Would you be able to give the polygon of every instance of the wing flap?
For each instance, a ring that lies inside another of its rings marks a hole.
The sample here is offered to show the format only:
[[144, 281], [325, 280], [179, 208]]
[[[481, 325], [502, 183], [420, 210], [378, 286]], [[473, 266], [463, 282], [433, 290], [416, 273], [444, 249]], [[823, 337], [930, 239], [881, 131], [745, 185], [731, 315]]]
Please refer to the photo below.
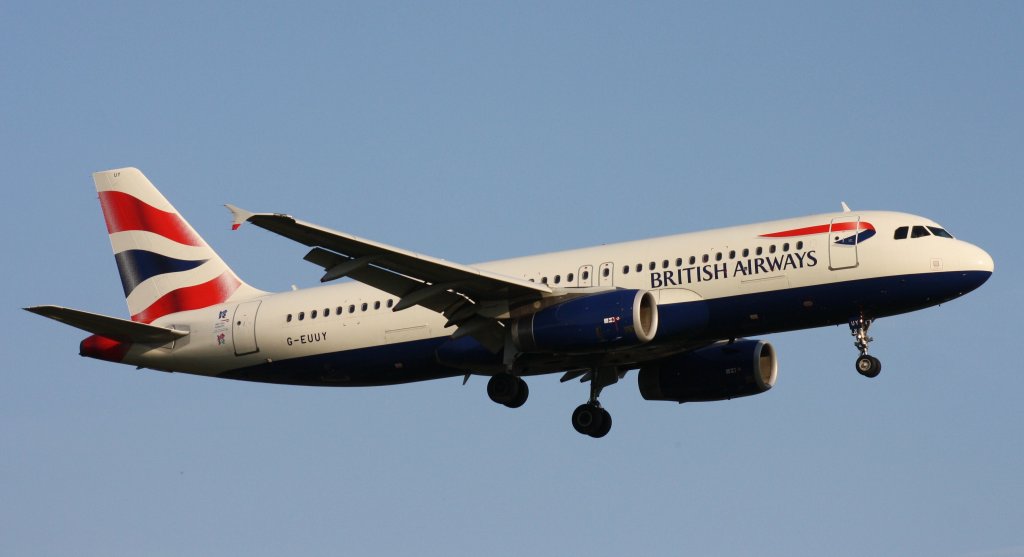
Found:
[[23, 308], [29, 312], [46, 317], [91, 333], [115, 340], [155, 344], [165, 344], [174, 340], [188, 335], [188, 331], [181, 331], [83, 311], [57, 306], [45, 305]]

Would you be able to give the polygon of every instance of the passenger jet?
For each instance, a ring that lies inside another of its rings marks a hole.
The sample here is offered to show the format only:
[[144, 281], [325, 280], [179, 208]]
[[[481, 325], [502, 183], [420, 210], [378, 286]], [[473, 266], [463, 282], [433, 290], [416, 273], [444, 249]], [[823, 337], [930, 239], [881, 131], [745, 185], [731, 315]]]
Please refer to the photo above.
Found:
[[879, 375], [881, 362], [868, 353], [872, 320], [942, 304], [976, 289], [991, 276], [995, 263], [984, 250], [954, 237], [932, 220], [906, 213], [844, 210], [839, 212], [467, 265], [459, 264], [325, 228], [282, 213], [253, 213], [228, 204], [235, 230], [247, 222], [310, 247], [304, 259], [323, 269], [322, 286], [279, 293], [260, 291], [239, 278], [137, 168], [123, 168], [93, 174], [130, 314], [130, 320], [51, 305], [25, 309], [93, 333], [80, 343], [80, 355], [152, 369], [267, 383], [315, 386], [378, 386], [452, 377], [488, 376], [487, 393], [494, 402], [516, 409], [529, 397], [525, 377], [562, 372], [562, 381], [589, 381], [589, 398], [571, 414], [576, 431], [597, 438], [608, 434], [613, 420], [598, 400], [602, 390], [636, 369], [641, 395], [648, 400], [683, 402], [726, 400], [765, 392], [775, 384], [779, 367], [773, 345], [750, 336], [847, 323], [855, 341], [857, 371], [868, 378]]

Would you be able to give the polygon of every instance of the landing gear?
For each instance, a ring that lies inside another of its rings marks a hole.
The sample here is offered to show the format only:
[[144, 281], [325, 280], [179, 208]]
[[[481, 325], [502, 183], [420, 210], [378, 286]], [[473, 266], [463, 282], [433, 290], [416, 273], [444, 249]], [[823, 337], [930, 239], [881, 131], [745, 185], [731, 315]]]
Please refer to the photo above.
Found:
[[528, 386], [524, 380], [509, 373], [500, 373], [491, 377], [487, 386], [487, 392], [492, 401], [506, 406], [510, 408], [517, 408], [522, 406], [526, 401], [529, 394], [529, 390]]
[[577, 407], [572, 414], [572, 425], [579, 433], [596, 438], [604, 437], [610, 431], [612, 424], [612, 418], [608, 411], [603, 408], [598, 401], [598, 396], [604, 387], [615, 383], [620, 379], [618, 369], [614, 367], [600, 367], [590, 373], [590, 397], [588, 402]]
[[881, 371], [882, 365], [879, 359], [873, 356], [868, 355], [868, 348], [869, 344], [873, 339], [868, 336], [868, 330], [873, 320], [861, 316], [857, 319], [850, 321], [849, 326], [852, 334], [855, 338], [855, 347], [859, 350], [860, 354], [856, 361], [856, 368], [859, 373], [866, 377], [871, 378], [877, 377]]
[[572, 422], [573, 426], [579, 433], [596, 438], [600, 438], [606, 435], [610, 431], [612, 423], [612, 419], [610, 414], [596, 402], [592, 403], [588, 402], [577, 407], [572, 415]]

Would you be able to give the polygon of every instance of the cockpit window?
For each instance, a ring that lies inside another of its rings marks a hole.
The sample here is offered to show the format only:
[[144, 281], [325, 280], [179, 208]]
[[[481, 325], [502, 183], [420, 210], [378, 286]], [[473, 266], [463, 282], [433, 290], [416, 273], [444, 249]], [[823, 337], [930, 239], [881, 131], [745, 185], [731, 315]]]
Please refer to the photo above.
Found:
[[953, 236], [944, 229], [939, 227], [928, 226], [928, 229], [936, 236], [946, 238], [953, 239]]
[[916, 238], [925, 237], [931, 235], [927, 228], [924, 226], [914, 226], [912, 230], [911, 237]]
[[896, 229], [894, 235], [894, 239], [899, 240], [906, 239], [908, 235], [909, 227], [907, 226], [901, 226]]

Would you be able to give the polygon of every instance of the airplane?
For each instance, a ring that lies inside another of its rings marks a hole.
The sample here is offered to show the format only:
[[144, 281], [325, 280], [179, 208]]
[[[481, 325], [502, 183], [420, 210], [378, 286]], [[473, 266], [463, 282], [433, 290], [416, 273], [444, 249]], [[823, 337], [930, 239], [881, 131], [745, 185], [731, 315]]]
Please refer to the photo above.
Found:
[[310, 247], [304, 259], [323, 269], [322, 286], [276, 293], [259, 290], [241, 280], [137, 168], [121, 168], [93, 174], [130, 314], [130, 320], [47, 304], [24, 309], [92, 333], [80, 343], [80, 355], [150, 369], [248, 381], [307, 386], [378, 386], [454, 377], [487, 376], [487, 395], [498, 404], [518, 409], [530, 394], [525, 377], [561, 372], [563, 381], [589, 381], [589, 399], [572, 412], [572, 426], [580, 433], [597, 439], [609, 433], [613, 419], [599, 401], [600, 392], [635, 369], [643, 398], [681, 403], [724, 400], [760, 394], [774, 387], [779, 367], [773, 345], [754, 336], [848, 323], [858, 354], [854, 367], [867, 378], [880, 373], [881, 361], [869, 353], [869, 325], [876, 319], [936, 306], [979, 288], [994, 273], [994, 261], [983, 249], [955, 238], [933, 220], [897, 211], [843, 211], [468, 265], [459, 264], [325, 228], [284, 214], [250, 212], [229, 204], [234, 230], [246, 222]]

